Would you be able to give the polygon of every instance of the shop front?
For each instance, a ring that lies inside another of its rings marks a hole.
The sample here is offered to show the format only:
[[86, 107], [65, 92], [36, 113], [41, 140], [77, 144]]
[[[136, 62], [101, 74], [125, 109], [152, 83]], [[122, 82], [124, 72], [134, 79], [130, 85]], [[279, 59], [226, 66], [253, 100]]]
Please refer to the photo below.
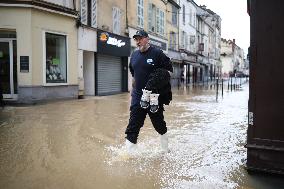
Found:
[[[18, 9], [14, 7], [5, 8], [0, 6], [0, 18], [8, 18], [0, 21], [0, 78], [3, 91], [3, 96], [5, 101], [14, 101], [20, 103], [30, 103], [41, 100], [64, 98], [76, 98], [78, 93], [78, 89], [76, 60], [77, 52], [76, 48], [77, 40], [76, 30], [74, 26], [76, 16], [74, 11], [70, 10], [66, 10], [65, 16], [47, 9], [44, 11], [40, 10], [36, 7]], [[51, 16], [46, 16], [47, 13]]]
[[197, 62], [198, 60], [198, 62], [201, 66], [201, 71], [202, 69], [201, 74], [202, 72], [201, 78], [202, 82], [204, 82], [209, 83], [207, 82], [212, 81], [211, 78], [212, 78], [211, 73], [211, 66], [210, 62], [211, 62], [209, 58], [202, 55], [198, 55]]
[[185, 83], [188, 84], [194, 84], [199, 82], [200, 80], [200, 76], [202, 69], [201, 71], [201, 66], [197, 61], [197, 55], [186, 50], [182, 49], [180, 49], [181, 57], [182, 57], [182, 61], [185, 66]]
[[17, 99], [17, 93], [18, 95], [17, 86], [17, 64], [16, 37], [16, 32], [14, 31], [0, 31], [0, 82], [1, 92], [3, 96], [4, 99]]
[[98, 30], [97, 39], [97, 53], [95, 59], [95, 87], [96, 95], [100, 96], [105, 95], [117, 94], [123, 92], [128, 92], [128, 58], [130, 55], [130, 39], [127, 37], [118, 35], [108, 32]]
[[168, 55], [171, 60], [173, 68], [173, 73], [171, 77], [171, 85], [174, 86], [179, 86], [181, 84], [182, 76], [184, 77], [184, 63], [183, 65], [181, 55], [178, 51], [170, 50], [168, 51]]

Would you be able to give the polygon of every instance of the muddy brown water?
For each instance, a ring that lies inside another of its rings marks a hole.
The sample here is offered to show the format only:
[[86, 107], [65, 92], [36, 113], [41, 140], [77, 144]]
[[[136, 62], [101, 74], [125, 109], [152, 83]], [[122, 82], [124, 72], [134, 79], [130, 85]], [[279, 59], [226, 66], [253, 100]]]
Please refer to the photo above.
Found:
[[165, 154], [160, 151], [158, 134], [154, 131], [148, 117], [140, 134], [138, 142], [138, 153], [130, 157], [126, 154], [124, 146], [124, 131], [128, 122], [130, 97], [129, 93], [100, 97], [87, 97], [81, 100], [70, 100], [51, 102], [29, 106], [14, 107], [8, 106], [0, 112], [0, 188], [7, 189], [102, 189], [158, 189], [225, 188], [258, 188], [284, 188], [284, 182], [281, 178], [259, 175], [248, 175], [245, 170], [246, 152], [244, 146], [246, 138], [247, 116], [248, 86], [244, 85], [241, 91], [225, 92], [224, 98], [219, 98], [217, 103], [214, 89], [192, 88], [175, 89], [172, 103], [166, 107], [165, 115], [168, 127], [170, 153]]

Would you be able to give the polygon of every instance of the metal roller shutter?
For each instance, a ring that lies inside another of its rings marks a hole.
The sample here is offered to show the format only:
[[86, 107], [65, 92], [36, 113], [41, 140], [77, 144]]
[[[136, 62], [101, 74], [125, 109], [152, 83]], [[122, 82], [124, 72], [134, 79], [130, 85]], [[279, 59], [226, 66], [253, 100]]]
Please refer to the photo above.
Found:
[[97, 57], [97, 81], [97, 94], [100, 95], [104, 95], [120, 93], [122, 90], [122, 67], [121, 58], [119, 57], [110, 56], [106, 55], [100, 55], [100, 53]]

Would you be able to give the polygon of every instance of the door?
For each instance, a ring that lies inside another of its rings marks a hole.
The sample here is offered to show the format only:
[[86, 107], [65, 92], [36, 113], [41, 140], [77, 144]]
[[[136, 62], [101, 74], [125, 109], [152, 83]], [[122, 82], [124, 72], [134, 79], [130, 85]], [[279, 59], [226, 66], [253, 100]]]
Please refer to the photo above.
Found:
[[14, 72], [13, 49], [13, 41], [11, 40], [0, 40], [0, 83], [2, 90], [4, 100], [5, 99], [11, 99], [16, 98], [14, 86]]

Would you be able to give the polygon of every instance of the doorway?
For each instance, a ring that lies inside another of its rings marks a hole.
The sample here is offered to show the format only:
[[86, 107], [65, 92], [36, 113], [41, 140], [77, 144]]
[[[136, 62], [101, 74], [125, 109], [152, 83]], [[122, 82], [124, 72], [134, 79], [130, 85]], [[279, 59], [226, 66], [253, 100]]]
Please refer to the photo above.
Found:
[[2, 90], [4, 100], [5, 99], [16, 99], [17, 97], [17, 76], [16, 49], [16, 40], [10, 39], [2, 39], [4, 38], [0, 39], [0, 83]]

